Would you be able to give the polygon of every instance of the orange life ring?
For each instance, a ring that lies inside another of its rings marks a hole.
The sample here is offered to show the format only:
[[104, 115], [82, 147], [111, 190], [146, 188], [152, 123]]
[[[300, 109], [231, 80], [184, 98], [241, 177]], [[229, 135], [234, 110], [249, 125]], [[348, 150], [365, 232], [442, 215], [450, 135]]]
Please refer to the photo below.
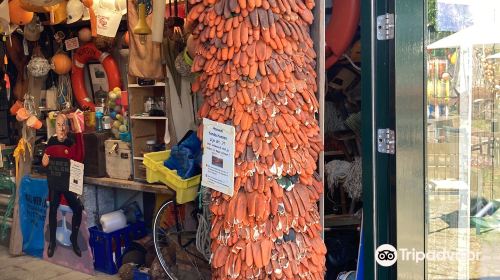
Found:
[[108, 82], [108, 88], [112, 89], [116, 87], [121, 88], [121, 78], [117, 62], [113, 58], [108, 52], [102, 52], [96, 48], [95, 43], [89, 42], [76, 50], [73, 56], [72, 73], [71, 77], [73, 93], [79, 105], [83, 109], [88, 109], [95, 110], [95, 105], [88, 96], [85, 85], [84, 74], [84, 68], [87, 63], [92, 60], [99, 60], [105, 70]]
[[332, 53], [329, 57], [326, 58], [325, 66], [328, 70], [342, 56], [351, 43], [359, 24], [360, 12], [360, 0], [332, 0], [332, 15], [329, 23], [326, 29], [326, 44]]

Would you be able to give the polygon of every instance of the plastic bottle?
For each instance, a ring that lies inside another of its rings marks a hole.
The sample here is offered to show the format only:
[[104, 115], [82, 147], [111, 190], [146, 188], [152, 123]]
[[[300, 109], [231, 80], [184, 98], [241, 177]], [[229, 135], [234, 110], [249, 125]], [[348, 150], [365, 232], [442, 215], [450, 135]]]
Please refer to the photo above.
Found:
[[166, 101], [164, 96], [160, 96], [162, 97], [159, 97], [157, 102], [158, 106], [158, 110], [160, 115], [162, 116], [166, 116]]
[[103, 113], [101, 112], [97, 112], [95, 113], [96, 115], [96, 128], [95, 128], [97, 132], [102, 132], [103, 130]]
[[106, 130], [111, 130], [112, 124], [112, 120], [110, 116], [105, 115], [105, 117], [104, 115], [102, 119], [103, 129]]
[[152, 97], [147, 97], [144, 103], [144, 108], [145, 114], [149, 115], [150, 112], [154, 103], [154, 101]]

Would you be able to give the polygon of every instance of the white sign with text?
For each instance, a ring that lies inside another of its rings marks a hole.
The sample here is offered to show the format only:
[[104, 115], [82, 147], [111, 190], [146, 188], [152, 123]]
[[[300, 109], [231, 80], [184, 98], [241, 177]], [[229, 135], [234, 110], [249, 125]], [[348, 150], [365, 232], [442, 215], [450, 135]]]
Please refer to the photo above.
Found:
[[231, 196], [233, 195], [234, 187], [234, 173], [235, 161], [234, 157], [235, 153], [235, 127], [221, 123], [215, 122], [205, 118], [203, 121], [203, 146], [202, 169], [202, 185]]
[[83, 195], [83, 182], [84, 168], [84, 164], [73, 160], [70, 160], [70, 164], [69, 191], [70, 191], [79, 195]]

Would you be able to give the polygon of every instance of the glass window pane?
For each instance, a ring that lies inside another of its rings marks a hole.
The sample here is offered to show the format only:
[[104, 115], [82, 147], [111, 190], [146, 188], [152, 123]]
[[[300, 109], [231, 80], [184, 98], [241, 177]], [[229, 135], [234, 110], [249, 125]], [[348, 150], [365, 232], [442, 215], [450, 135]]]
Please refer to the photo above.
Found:
[[427, 0], [426, 58], [426, 172], [426, 248], [427, 252], [426, 273], [427, 279], [500, 279], [500, 123], [500, 29], [500, 1], [492, 0]]

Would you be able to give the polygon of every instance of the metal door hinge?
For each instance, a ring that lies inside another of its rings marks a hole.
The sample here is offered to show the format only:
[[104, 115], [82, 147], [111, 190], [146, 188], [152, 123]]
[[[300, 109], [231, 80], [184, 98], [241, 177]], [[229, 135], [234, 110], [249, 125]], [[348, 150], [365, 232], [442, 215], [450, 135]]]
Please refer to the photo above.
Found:
[[378, 129], [377, 133], [378, 135], [377, 140], [378, 152], [383, 153], [390, 154], [394, 154], [395, 152], [395, 134], [394, 130], [393, 130], [386, 128], [384, 129]]
[[381, 15], [377, 17], [377, 39], [380, 40], [389, 40], [394, 38], [395, 28], [395, 23], [394, 14], [386, 13], [388, 14]]

